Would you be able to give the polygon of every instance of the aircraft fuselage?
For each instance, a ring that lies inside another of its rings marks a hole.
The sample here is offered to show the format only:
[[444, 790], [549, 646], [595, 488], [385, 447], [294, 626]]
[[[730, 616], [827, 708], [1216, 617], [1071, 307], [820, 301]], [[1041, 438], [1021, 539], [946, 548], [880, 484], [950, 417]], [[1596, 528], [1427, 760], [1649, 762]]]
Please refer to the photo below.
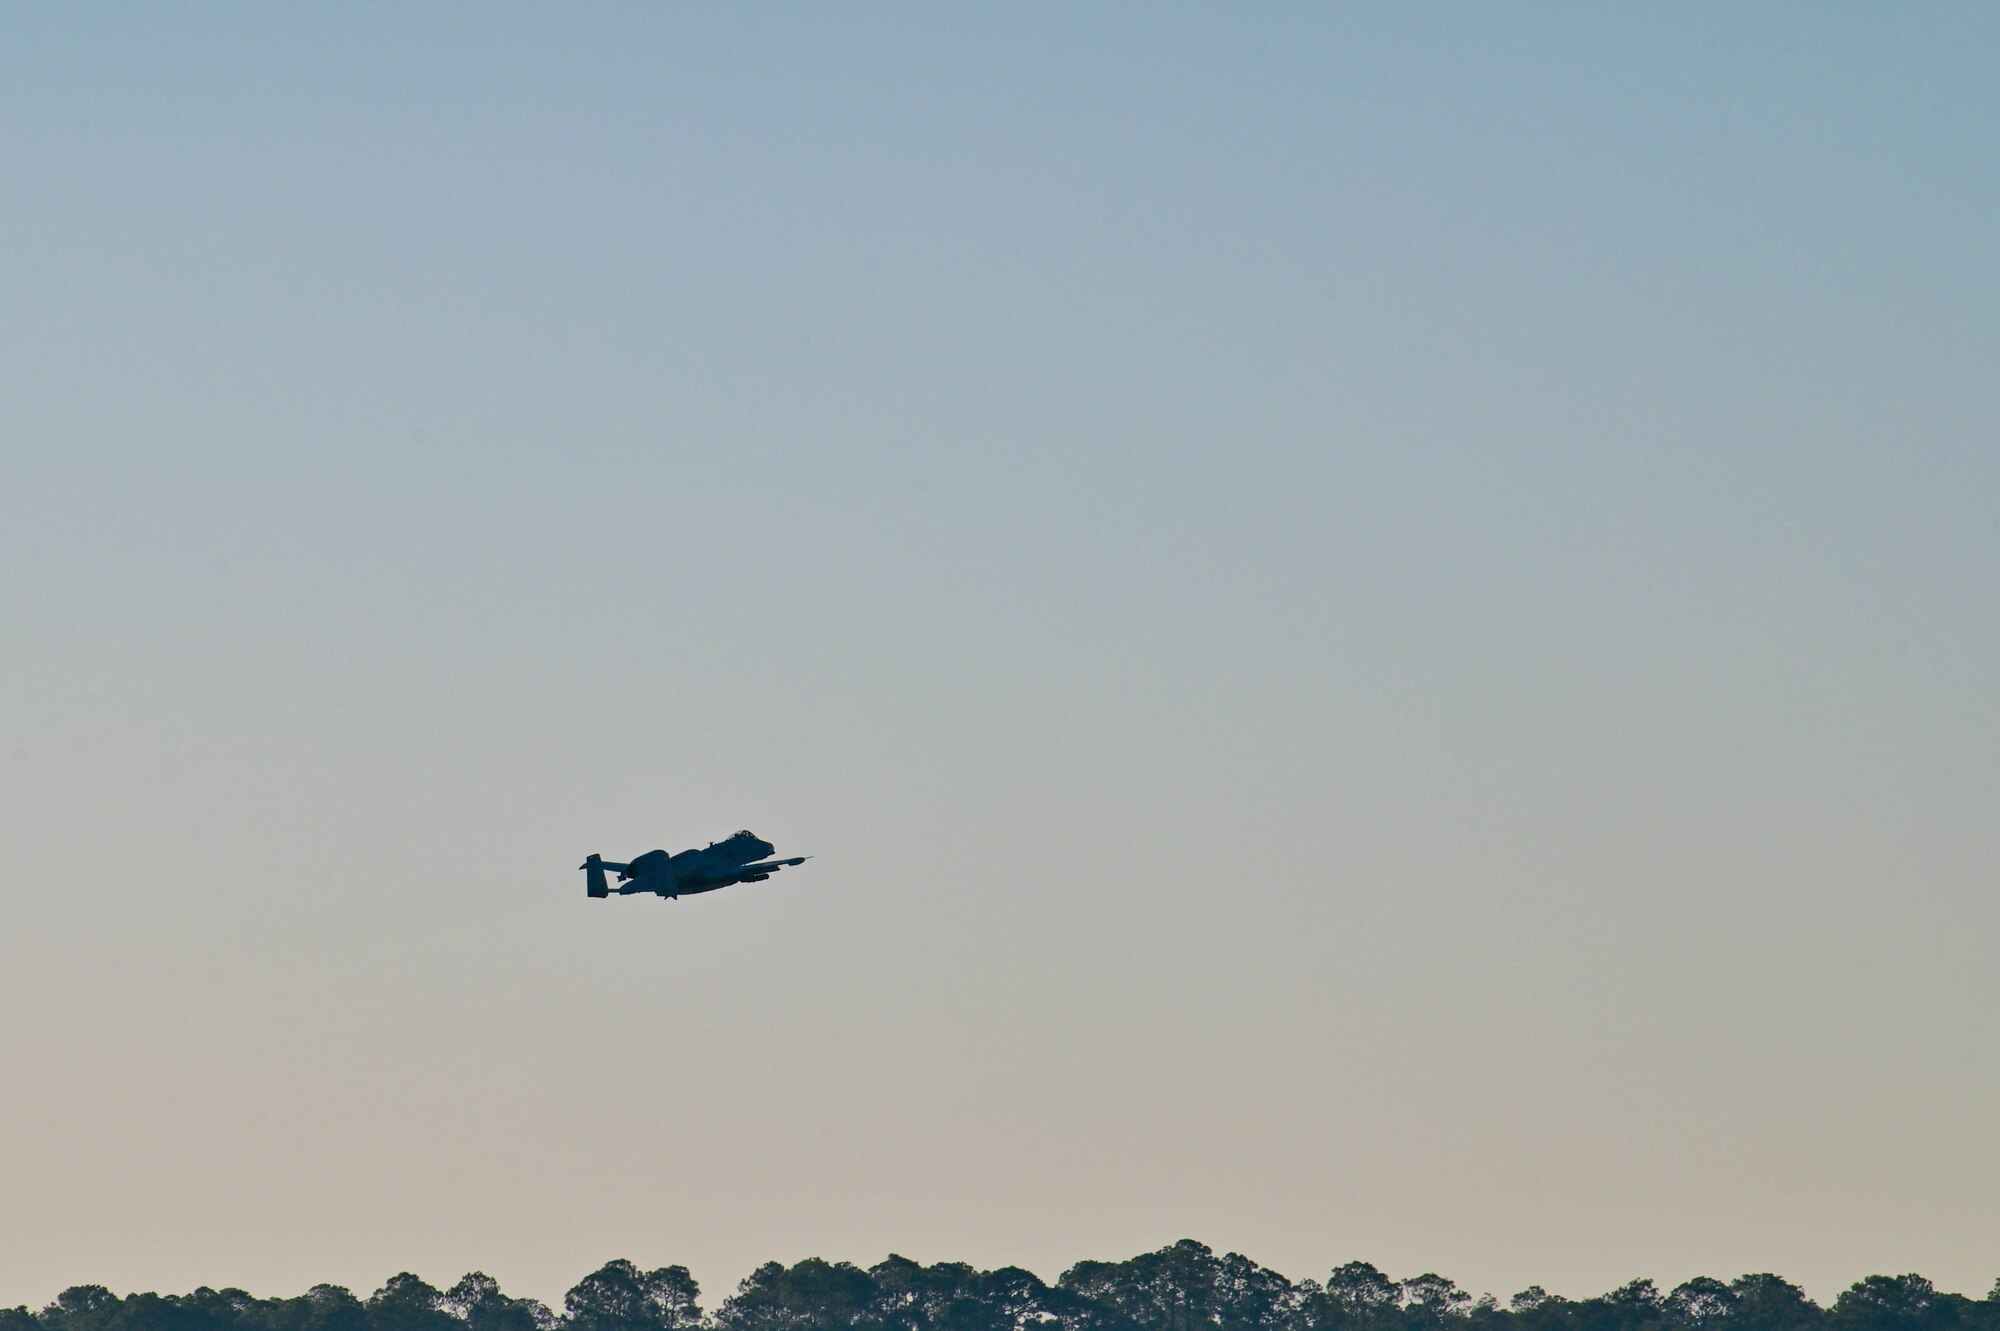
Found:
[[803, 857], [765, 862], [775, 847], [745, 831], [700, 849], [692, 849], [670, 855], [663, 850], [651, 850], [618, 867], [619, 882], [615, 890], [618, 895], [651, 894], [669, 898], [702, 893], [743, 882], [763, 881], [780, 868], [803, 863]]

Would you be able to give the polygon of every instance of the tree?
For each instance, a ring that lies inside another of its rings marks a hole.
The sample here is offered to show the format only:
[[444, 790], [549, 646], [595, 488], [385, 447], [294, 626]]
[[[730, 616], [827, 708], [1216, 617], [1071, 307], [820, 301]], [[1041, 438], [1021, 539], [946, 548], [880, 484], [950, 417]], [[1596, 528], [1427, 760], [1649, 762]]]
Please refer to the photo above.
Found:
[[685, 1266], [675, 1265], [644, 1272], [627, 1259], [616, 1259], [586, 1277], [564, 1295], [569, 1325], [579, 1331], [676, 1331], [697, 1326], [701, 1320], [698, 1285]]
[[[1657, 1326], [1662, 1316], [1662, 1299], [1654, 1282], [1649, 1279], [1637, 1279], [1597, 1297], [1569, 1303], [1553, 1310], [1545, 1307], [1536, 1313], [1536, 1323], [1541, 1327], [1560, 1326], [1569, 1331], [1649, 1331]], [[1552, 1311], [1557, 1314], [1552, 1319], [1548, 1314]]]
[[723, 1303], [714, 1320], [715, 1331], [840, 1331], [865, 1325], [872, 1311], [873, 1282], [868, 1273], [846, 1262], [830, 1263], [811, 1257], [788, 1268], [777, 1262], [766, 1263], [742, 1281], [736, 1293]]
[[366, 1301], [368, 1331], [463, 1331], [458, 1321], [444, 1306], [442, 1292], [411, 1272], [402, 1272], [393, 1276]]
[[929, 1267], [893, 1253], [866, 1272], [871, 1282], [869, 1307], [863, 1322], [879, 1331], [936, 1331], [954, 1324], [958, 1304], [970, 1302], [970, 1287], [975, 1274], [969, 1265], [943, 1263]]
[[981, 1316], [988, 1318], [994, 1331], [1054, 1331], [1056, 1319], [1050, 1305], [1052, 1291], [1038, 1276], [1020, 1267], [1009, 1266], [981, 1273], [978, 1282], [978, 1304]]
[[119, 1302], [117, 1296], [104, 1286], [92, 1284], [70, 1287], [61, 1292], [43, 1311], [42, 1317], [87, 1315], [105, 1310]]
[[549, 1331], [557, 1322], [551, 1310], [535, 1299], [511, 1299], [501, 1291], [496, 1280], [480, 1271], [467, 1274], [442, 1296], [442, 1306], [466, 1325], [469, 1331]]
[[41, 1312], [38, 1320], [45, 1329], [65, 1331], [81, 1331], [104, 1324], [119, 1302], [118, 1297], [102, 1285], [72, 1286], [64, 1290]]
[[1560, 1331], [1567, 1326], [1569, 1311], [1574, 1305], [1567, 1299], [1549, 1293], [1540, 1285], [1533, 1285], [1513, 1296], [1509, 1301], [1509, 1311], [1506, 1316], [1510, 1331]]
[[869, 1305], [861, 1321], [871, 1331], [1030, 1331], [1051, 1319], [1045, 1303], [1046, 1287], [1032, 1274], [1015, 1267], [984, 1273], [964, 1263], [941, 1263], [927, 1267], [894, 1253], [866, 1272], [871, 1284]]
[[1829, 1314], [1832, 1325], [1840, 1331], [1921, 1331], [1950, 1327], [1966, 1319], [1976, 1306], [1962, 1296], [1938, 1292], [1929, 1280], [1915, 1273], [1896, 1276], [1871, 1275], [1840, 1294]]
[[1066, 1271], [1058, 1283], [1095, 1307], [1097, 1324], [1106, 1328], [1142, 1328], [1146, 1331], [1194, 1331], [1214, 1325], [1215, 1258], [1211, 1250], [1196, 1241], [1186, 1240], [1121, 1262], [1083, 1262]]
[[1635, 1279], [1603, 1296], [1605, 1302], [1635, 1322], [1654, 1320], [1661, 1314], [1664, 1302], [1654, 1281], [1647, 1278]]
[[1472, 1298], [1451, 1280], [1434, 1273], [1426, 1273], [1401, 1282], [1400, 1298], [1406, 1322], [1425, 1331], [1441, 1327], [1450, 1319], [1463, 1316]]
[[105, 1310], [97, 1324], [104, 1331], [206, 1331], [200, 1315], [175, 1301], [150, 1292], [131, 1294]]
[[1663, 1305], [1664, 1316], [1681, 1331], [1714, 1331], [1725, 1324], [1734, 1313], [1738, 1300], [1737, 1294], [1725, 1283], [1709, 1277], [1696, 1277], [1678, 1286], [1666, 1296]]
[[1218, 1259], [1206, 1245], [1186, 1239], [1118, 1263], [1086, 1262], [1075, 1265], [1059, 1280], [1059, 1289], [1079, 1300], [1066, 1320], [1102, 1331], [1270, 1331], [1294, 1318], [1300, 1301], [1296, 1288], [1285, 1277], [1234, 1252]]
[[[265, 1331], [368, 1331], [372, 1317], [367, 1307], [345, 1287], [323, 1283], [312, 1287], [304, 1295], [290, 1299], [274, 1299], [256, 1305], [256, 1320]], [[132, 1331], [165, 1331], [165, 1328], [144, 1327]]]
[[1132, 1320], [1132, 1298], [1120, 1296], [1120, 1287], [1125, 1281], [1124, 1263], [1086, 1260], [1073, 1265], [1058, 1278], [1049, 1303], [1065, 1331], [1138, 1331], [1139, 1324]]
[[1283, 1275], [1240, 1254], [1233, 1252], [1226, 1254], [1215, 1269], [1217, 1322], [1220, 1331], [1276, 1331], [1298, 1325], [1304, 1300], [1302, 1291]]
[[261, 1304], [243, 1290], [231, 1287], [220, 1291], [203, 1285], [187, 1295], [167, 1296], [165, 1301], [177, 1310], [181, 1323], [192, 1331], [234, 1331], [260, 1324]]
[[1372, 1264], [1364, 1261], [1353, 1261], [1333, 1269], [1323, 1286], [1321, 1307], [1315, 1320], [1326, 1331], [1369, 1331], [1388, 1322], [1396, 1315], [1402, 1296], [1401, 1286]]
[[1729, 1289], [1735, 1300], [1730, 1323], [1732, 1331], [1813, 1331], [1825, 1314], [1799, 1287], [1771, 1273], [1744, 1274], [1730, 1283]]

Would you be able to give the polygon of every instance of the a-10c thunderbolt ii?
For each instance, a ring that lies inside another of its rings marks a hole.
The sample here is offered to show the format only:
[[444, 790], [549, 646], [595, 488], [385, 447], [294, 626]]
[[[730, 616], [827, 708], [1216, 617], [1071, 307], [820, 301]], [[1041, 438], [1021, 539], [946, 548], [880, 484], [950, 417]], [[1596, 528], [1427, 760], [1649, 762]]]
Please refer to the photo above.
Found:
[[665, 899], [701, 893], [740, 883], [764, 881], [781, 868], [801, 864], [808, 856], [768, 861], [776, 847], [744, 829], [722, 841], [671, 855], [656, 848], [627, 863], [608, 862], [593, 852], [580, 867], [587, 873], [587, 895], [592, 898], [606, 898], [614, 892], [606, 876], [608, 870], [618, 875], [617, 895], [653, 893]]

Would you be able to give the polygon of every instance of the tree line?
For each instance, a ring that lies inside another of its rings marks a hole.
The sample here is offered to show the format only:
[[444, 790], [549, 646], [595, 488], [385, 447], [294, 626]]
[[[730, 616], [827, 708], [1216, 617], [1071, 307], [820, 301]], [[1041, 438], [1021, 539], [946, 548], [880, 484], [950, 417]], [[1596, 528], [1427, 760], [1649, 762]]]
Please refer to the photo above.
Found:
[[1939, 1290], [1921, 1275], [1869, 1276], [1821, 1307], [1795, 1285], [1768, 1272], [1724, 1280], [1698, 1276], [1666, 1291], [1644, 1278], [1591, 1298], [1568, 1299], [1534, 1286], [1506, 1300], [1474, 1296], [1434, 1272], [1396, 1280], [1366, 1261], [1348, 1262], [1321, 1279], [1292, 1280], [1243, 1256], [1185, 1240], [1125, 1261], [1080, 1261], [1051, 1285], [1017, 1266], [983, 1271], [961, 1262], [925, 1265], [894, 1255], [868, 1268], [818, 1259], [761, 1265], [712, 1311], [703, 1311], [698, 1285], [683, 1265], [645, 1270], [624, 1259], [609, 1262], [566, 1292], [561, 1309], [503, 1293], [494, 1278], [475, 1271], [443, 1290], [410, 1273], [397, 1274], [366, 1299], [339, 1285], [321, 1284], [296, 1297], [257, 1298], [237, 1289], [118, 1296], [100, 1285], [73, 1286], [42, 1310], [0, 1309], [0, 1331], [2000, 1331], [2000, 1280], [1981, 1300]]

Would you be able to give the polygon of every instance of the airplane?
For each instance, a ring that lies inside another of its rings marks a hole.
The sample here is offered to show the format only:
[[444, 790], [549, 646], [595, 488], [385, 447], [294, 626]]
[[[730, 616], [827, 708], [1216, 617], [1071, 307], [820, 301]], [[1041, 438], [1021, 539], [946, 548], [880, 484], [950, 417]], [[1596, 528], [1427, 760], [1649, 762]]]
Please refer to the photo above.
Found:
[[587, 872], [587, 897], [603, 898], [613, 894], [605, 872], [616, 871], [619, 882], [615, 892], [620, 895], [652, 893], [666, 899], [716, 890], [736, 883], [764, 881], [781, 868], [802, 864], [808, 856], [766, 861], [776, 848], [745, 829], [699, 850], [691, 849], [672, 855], [658, 848], [641, 855], [628, 864], [606, 861], [593, 852], [579, 868]]

